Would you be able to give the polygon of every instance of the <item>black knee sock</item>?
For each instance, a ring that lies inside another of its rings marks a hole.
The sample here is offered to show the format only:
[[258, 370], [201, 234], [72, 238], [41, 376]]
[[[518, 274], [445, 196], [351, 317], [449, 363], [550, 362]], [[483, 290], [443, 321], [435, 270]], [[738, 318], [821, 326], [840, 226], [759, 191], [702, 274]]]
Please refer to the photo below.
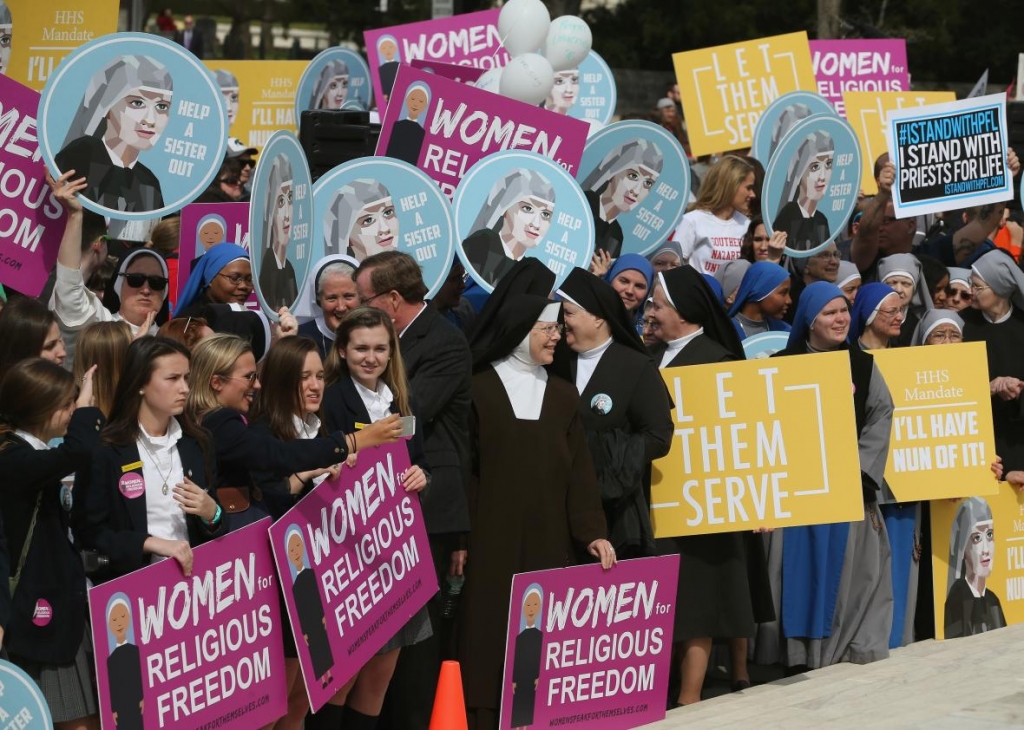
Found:
[[346, 727], [346, 707], [336, 705], [326, 704], [316, 714], [310, 713], [306, 715], [304, 726], [305, 730], [341, 730]]
[[379, 717], [366, 715], [355, 710], [348, 706], [345, 706], [344, 725], [345, 730], [376, 730]]

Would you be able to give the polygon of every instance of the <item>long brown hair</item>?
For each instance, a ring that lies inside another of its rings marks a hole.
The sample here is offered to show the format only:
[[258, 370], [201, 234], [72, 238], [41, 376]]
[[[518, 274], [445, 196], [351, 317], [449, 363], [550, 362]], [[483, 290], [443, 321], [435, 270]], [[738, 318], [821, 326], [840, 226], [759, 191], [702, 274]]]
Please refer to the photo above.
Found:
[[[108, 423], [102, 434], [103, 440], [109, 444], [123, 446], [136, 442], [140, 435], [139, 414], [142, 402], [141, 391], [152, 377], [157, 359], [166, 356], [179, 354], [191, 361], [190, 351], [179, 343], [171, 339], [157, 336], [145, 336], [132, 342], [126, 353], [123, 370], [115, 392]], [[186, 411], [176, 417], [184, 433], [197, 441], [207, 457], [211, 452], [210, 435], [192, 419]]]
[[56, 411], [67, 406], [76, 396], [77, 391], [74, 375], [55, 363], [36, 356], [14, 364], [0, 382], [0, 437], [19, 429], [33, 433], [45, 428]]
[[687, 210], [703, 210], [714, 214], [726, 208], [732, 209], [739, 188], [748, 176], [755, 173], [755, 168], [748, 160], [734, 155], [726, 155], [711, 167], [702, 179], [697, 199]]
[[352, 331], [356, 329], [382, 327], [388, 332], [388, 336], [390, 351], [388, 363], [380, 378], [389, 386], [401, 415], [406, 416], [413, 415], [410, 403], [410, 391], [403, 360], [400, 353], [398, 337], [391, 319], [383, 311], [369, 307], [359, 307], [347, 313], [337, 329], [334, 344], [328, 357], [327, 370], [327, 383], [331, 384], [349, 375], [348, 365], [341, 354], [347, 346]]
[[97, 365], [93, 378], [95, 404], [108, 418], [111, 412], [116, 388], [118, 384], [127, 351], [132, 342], [131, 329], [125, 321], [94, 322], [82, 330], [76, 343], [73, 373], [76, 383], [82, 381], [83, 377], [90, 367]]
[[292, 440], [298, 437], [292, 416], [306, 417], [304, 403], [301, 391], [302, 377], [305, 360], [309, 353], [319, 353], [318, 345], [311, 339], [300, 335], [280, 339], [268, 352], [261, 365], [259, 378], [262, 384], [260, 395], [253, 407], [253, 419], [263, 419], [276, 437], [282, 440]]
[[14, 365], [19, 361], [40, 356], [50, 329], [56, 320], [53, 313], [41, 301], [28, 297], [19, 297], [8, 302], [0, 313], [0, 379]]

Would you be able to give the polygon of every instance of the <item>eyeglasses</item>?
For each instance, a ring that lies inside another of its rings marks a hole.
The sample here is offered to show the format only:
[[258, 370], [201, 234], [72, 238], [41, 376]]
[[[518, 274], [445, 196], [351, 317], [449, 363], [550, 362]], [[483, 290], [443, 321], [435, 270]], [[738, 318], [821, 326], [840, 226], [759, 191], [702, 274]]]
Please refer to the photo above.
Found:
[[251, 159], [241, 159], [239, 161], [243, 168], [248, 167], [254, 167], [256, 163]]
[[247, 375], [241, 376], [231, 376], [221, 375], [222, 378], [229, 380], [233, 379], [244, 380], [248, 381], [250, 386], [254, 384], [257, 379], [258, 373], [255, 371]]
[[898, 308], [884, 309], [879, 309], [876, 314], [883, 316], [887, 319], [894, 319], [898, 316], [902, 316], [902, 309]]
[[562, 334], [565, 328], [564, 324], [560, 323], [552, 323], [533, 327], [533, 329], [543, 332], [547, 337], [551, 337]]
[[240, 184], [240, 177], [234, 177], [224, 178], [219, 180], [220, 183], [231, 186], [236, 186]]
[[841, 260], [841, 255], [837, 252], [831, 252], [827, 251], [814, 255], [813, 258], [821, 260]]
[[230, 274], [218, 273], [217, 275], [225, 278], [234, 286], [238, 286], [244, 283], [249, 286], [253, 286], [253, 277], [249, 275]]
[[955, 330], [950, 332], [940, 331], [935, 331], [928, 335], [927, 342], [936, 342], [959, 343], [963, 341], [963, 334]]
[[365, 306], [374, 300], [386, 294], [388, 292], [382, 292], [367, 298], [359, 297], [359, 302], [360, 306]]
[[146, 282], [153, 291], [163, 291], [167, 286], [169, 280], [165, 277], [153, 275], [147, 275], [139, 273], [120, 273], [119, 276], [123, 277], [125, 282], [132, 288], [141, 288]]
[[947, 286], [945, 290], [947, 297], [952, 298], [959, 298], [969, 302], [974, 295], [969, 291], [957, 287]]
[[992, 288], [987, 285], [977, 285], [971, 284], [971, 291], [974, 293], [980, 292]]

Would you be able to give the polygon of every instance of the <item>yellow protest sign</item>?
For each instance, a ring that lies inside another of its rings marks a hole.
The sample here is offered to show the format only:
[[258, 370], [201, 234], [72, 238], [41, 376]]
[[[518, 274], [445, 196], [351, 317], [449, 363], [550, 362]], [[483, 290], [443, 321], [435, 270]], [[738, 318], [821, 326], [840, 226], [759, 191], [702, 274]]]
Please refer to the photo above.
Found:
[[665, 369], [662, 373], [674, 403], [675, 434], [669, 454], [653, 463], [651, 513], [656, 537], [662, 537], [859, 520], [864, 517], [849, 355], [838, 352]]
[[301, 76], [307, 65], [308, 61], [234, 61], [212, 60], [204, 62], [214, 74], [227, 103], [230, 136], [238, 138], [246, 145], [260, 150], [271, 135], [278, 130], [298, 131], [295, 116], [295, 97]]
[[894, 400], [893, 423], [885, 478], [894, 495], [902, 502], [962, 497], [966, 494], [994, 494], [998, 486], [991, 476], [990, 465], [995, 453], [986, 349], [983, 342], [871, 351]]
[[[1024, 622], [1024, 495], [1003, 481], [994, 495], [972, 497], [957, 501], [943, 500], [932, 501], [930, 508], [935, 625], [937, 639], [957, 638]], [[986, 486], [981, 479], [974, 484]]]
[[861, 189], [868, 195], [873, 195], [878, 192], [874, 174], [874, 162], [888, 150], [885, 134], [886, 119], [890, 111], [903, 108], [955, 101], [956, 97], [954, 92], [889, 92], [847, 91], [842, 94], [847, 121], [854, 127], [861, 147], [862, 157], [862, 168]]
[[780, 95], [797, 90], [816, 91], [817, 87], [806, 31], [672, 54], [692, 152], [696, 156], [750, 147], [754, 129], [762, 112]]
[[104, 35], [116, 32], [119, 6], [110, 0], [77, 0], [73, 3], [55, 3], [32, 0], [0, 0], [0, 6], [5, 4], [10, 14], [9, 29], [3, 28], [9, 22], [0, 19], [0, 38], [9, 36], [9, 50], [0, 42], [0, 73], [9, 77], [37, 91], [41, 90], [62, 59], [83, 44]]

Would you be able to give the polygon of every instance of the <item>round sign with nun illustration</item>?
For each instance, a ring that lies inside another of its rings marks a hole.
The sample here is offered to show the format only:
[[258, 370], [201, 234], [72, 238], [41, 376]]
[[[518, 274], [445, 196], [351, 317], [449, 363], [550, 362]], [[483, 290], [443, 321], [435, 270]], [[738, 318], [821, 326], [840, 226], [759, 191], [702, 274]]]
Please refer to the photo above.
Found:
[[746, 359], [765, 359], [786, 348], [789, 337], [789, 332], [765, 332], [746, 338], [742, 342]]
[[35, 681], [22, 669], [6, 660], [0, 659], [0, 690], [2, 698], [3, 715], [11, 721], [9, 725], [5, 721], [5, 726], [23, 728], [27, 730], [46, 730], [53, 727], [52, 717], [47, 702]]
[[369, 69], [365, 61], [359, 53], [345, 48], [333, 47], [321, 52], [311, 60], [300, 78], [295, 99], [295, 119], [298, 124], [304, 110], [368, 110], [372, 105], [373, 93]]
[[593, 123], [599, 127], [608, 124], [615, 113], [617, 98], [617, 89], [614, 77], [606, 62], [595, 51], [590, 51], [578, 67], [554, 72], [554, 82], [550, 92], [542, 105], [545, 109]]
[[759, 118], [752, 137], [751, 156], [767, 167], [772, 155], [787, 133], [798, 122], [809, 117], [824, 114], [836, 117], [840, 116], [832, 103], [817, 93], [805, 91], [795, 91], [780, 96], [766, 108]]
[[487, 156], [472, 166], [457, 188], [453, 200], [458, 241], [457, 252], [468, 273], [486, 292], [491, 292], [502, 276], [524, 257], [537, 258], [556, 274], [556, 287], [561, 284], [574, 266], [589, 267], [594, 250], [594, 226], [587, 201], [579, 185], [566, 170], [551, 160], [536, 153], [524, 151], [504, 151]]
[[796, 258], [813, 256], [824, 249], [842, 233], [857, 204], [861, 173], [861, 156], [859, 144], [853, 128], [843, 119], [836, 116], [820, 115], [799, 121], [783, 139], [767, 168], [762, 194], [762, 212], [768, 236], [779, 230], [787, 234], [785, 253]]
[[305, 280], [313, 254], [312, 248], [313, 226], [313, 197], [310, 171], [303, 151], [295, 135], [286, 131], [278, 131], [269, 139], [260, 156], [254, 173], [249, 213], [250, 258], [256, 294], [265, 314], [276, 321], [280, 307], [294, 308], [299, 296], [299, 284]]
[[588, 139], [577, 175], [587, 200], [595, 230], [595, 249], [606, 251], [613, 259], [625, 253], [648, 254], [664, 241], [679, 224], [684, 214], [690, 191], [690, 168], [683, 148], [671, 134], [659, 125], [644, 121], [620, 121], [602, 129]]
[[343, 253], [361, 263], [367, 257], [387, 251], [400, 251], [413, 257], [421, 268], [424, 282], [429, 291], [426, 298], [432, 298], [444, 283], [454, 258], [455, 227], [450, 203], [433, 180], [417, 168], [405, 162], [385, 157], [371, 157], [354, 160], [336, 167], [317, 180], [313, 190], [315, 216], [314, 229], [314, 253], [318, 257]]
[[67, 56], [48, 80], [40, 98], [38, 129], [41, 154], [54, 177], [73, 169], [75, 178], [86, 178], [86, 187], [80, 195], [83, 206], [106, 217], [125, 220], [154, 219], [176, 212], [201, 194], [215, 178], [224, 157], [228, 133], [226, 110], [220, 88], [204, 65], [181, 46], [158, 36], [138, 33], [117, 33], [92, 40]]

